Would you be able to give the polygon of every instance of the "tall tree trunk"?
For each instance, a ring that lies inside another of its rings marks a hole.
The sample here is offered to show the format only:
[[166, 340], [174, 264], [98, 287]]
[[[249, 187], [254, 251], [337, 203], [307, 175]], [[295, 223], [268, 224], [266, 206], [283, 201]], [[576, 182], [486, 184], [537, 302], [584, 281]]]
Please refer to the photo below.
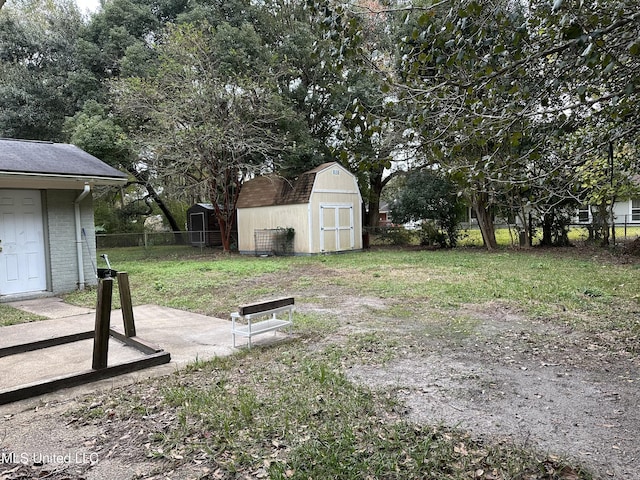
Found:
[[600, 246], [608, 246], [610, 242], [609, 241], [609, 216], [606, 201], [603, 200], [597, 207], [596, 214], [594, 217], [594, 221], [596, 234], [595, 240], [600, 240]]
[[552, 211], [544, 214], [542, 227], [543, 233], [542, 242], [541, 240], [541, 245], [546, 246], [553, 246], [553, 219], [554, 215]]
[[368, 210], [367, 215], [365, 218], [365, 227], [375, 227], [379, 226], [379, 220], [380, 200], [382, 188], [382, 175], [374, 174], [370, 179], [370, 189], [368, 199]]
[[174, 234], [176, 244], [180, 245], [184, 244], [184, 238], [180, 227], [169, 209], [160, 197], [148, 180], [148, 175], [144, 172], [139, 172], [132, 166], [126, 170], [131, 173], [137, 181], [138, 184], [142, 185], [146, 189], [149, 196], [151, 197], [163, 214], [170, 226], [171, 230]]
[[375, 227], [379, 226], [380, 215], [379, 215], [381, 194], [384, 188], [394, 176], [396, 176], [397, 172], [393, 172], [384, 179], [384, 167], [382, 165], [379, 169], [369, 171], [369, 195], [367, 201], [367, 215], [364, 220], [365, 227]]
[[522, 232], [519, 233], [523, 236], [524, 243], [523, 241], [520, 246], [527, 249], [531, 247], [532, 243], [531, 234], [531, 215], [526, 213], [524, 206], [520, 206], [518, 216], [519, 217], [522, 225]]
[[151, 185], [147, 184], [146, 188], [150, 196], [154, 201], [165, 217], [170, 226], [171, 229], [174, 233], [176, 244], [180, 245], [184, 244], [184, 238], [180, 227], [172, 214], [166, 205]]
[[493, 250], [497, 248], [497, 243], [495, 235], [495, 230], [491, 211], [489, 203], [489, 195], [486, 193], [476, 193], [473, 197], [473, 204], [485, 247], [489, 250]]
[[213, 176], [209, 183], [210, 187], [210, 195], [217, 221], [220, 229], [223, 250], [226, 254], [231, 251], [231, 243], [233, 228], [236, 222], [236, 208], [240, 190], [242, 183], [242, 178], [238, 169], [234, 167], [227, 167], [223, 173], [222, 185], [227, 186], [224, 191], [220, 191], [217, 180]]

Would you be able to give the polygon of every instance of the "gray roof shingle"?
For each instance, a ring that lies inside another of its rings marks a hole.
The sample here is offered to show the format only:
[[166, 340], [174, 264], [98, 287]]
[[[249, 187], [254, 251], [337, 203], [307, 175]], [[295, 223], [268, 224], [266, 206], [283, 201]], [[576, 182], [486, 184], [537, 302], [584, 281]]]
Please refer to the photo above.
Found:
[[7, 139], [0, 139], [0, 172], [52, 175], [59, 175], [73, 177], [89, 177], [112, 178], [118, 180], [126, 179], [127, 175], [112, 167], [77, 147], [69, 144], [25, 140]]

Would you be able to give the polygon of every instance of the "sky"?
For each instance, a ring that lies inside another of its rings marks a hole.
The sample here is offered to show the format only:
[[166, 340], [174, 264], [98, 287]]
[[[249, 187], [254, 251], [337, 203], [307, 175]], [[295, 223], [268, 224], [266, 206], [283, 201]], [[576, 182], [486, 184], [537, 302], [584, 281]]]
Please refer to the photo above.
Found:
[[100, 4], [100, 0], [75, 0], [80, 10], [84, 13], [93, 13], [98, 10]]

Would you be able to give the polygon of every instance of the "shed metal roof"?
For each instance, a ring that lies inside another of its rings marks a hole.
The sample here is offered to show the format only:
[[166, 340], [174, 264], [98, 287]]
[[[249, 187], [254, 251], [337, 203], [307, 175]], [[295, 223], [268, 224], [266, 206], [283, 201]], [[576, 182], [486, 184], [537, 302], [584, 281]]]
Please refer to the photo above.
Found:
[[0, 139], [0, 177], [65, 179], [89, 182], [96, 184], [121, 184], [127, 182], [127, 175], [77, 147], [69, 144], [27, 140], [7, 139]]

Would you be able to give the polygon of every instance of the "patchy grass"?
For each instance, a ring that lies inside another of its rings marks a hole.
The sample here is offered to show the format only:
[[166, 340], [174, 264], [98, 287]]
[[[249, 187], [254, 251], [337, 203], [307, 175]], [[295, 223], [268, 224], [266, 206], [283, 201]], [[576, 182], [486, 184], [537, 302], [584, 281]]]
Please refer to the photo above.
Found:
[[33, 322], [47, 319], [44, 317], [26, 312], [12, 307], [4, 304], [0, 304], [0, 326], [6, 326], [23, 323]]
[[257, 348], [232, 357], [203, 362], [142, 388], [116, 394], [105, 405], [93, 403], [75, 414], [90, 420], [99, 412], [112, 423], [121, 422], [126, 426], [125, 438], [138, 437], [144, 441], [144, 452], [147, 457], [166, 461], [163, 467], [178, 473], [184, 465], [203, 464], [217, 478], [269, 478], [273, 479], [342, 478], [452, 479], [514, 479], [591, 478], [589, 474], [566, 464], [562, 460], [511, 446], [484, 443], [473, 439], [465, 432], [436, 425], [419, 426], [402, 420], [403, 406], [396, 401], [392, 392], [376, 391], [353, 384], [344, 375], [344, 364], [361, 348], [380, 347], [380, 338], [363, 336], [346, 346], [308, 352], [296, 345], [281, 345], [270, 348]]
[[[500, 251], [489, 253], [475, 249], [440, 251], [388, 249], [330, 256], [253, 258], [176, 247], [158, 252], [124, 248], [108, 252], [113, 268], [129, 272], [134, 304], [154, 303], [225, 318], [239, 304], [273, 296], [294, 295], [298, 306], [294, 340], [209, 361], [198, 361], [171, 376], [120, 389], [85, 401], [85, 408], [72, 413], [76, 420], [108, 425], [112, 435], [100, 439], [102, 452], [117, 448], [118, 439], [127, 438], [130, 456], [136, 460], [157, 459], [158, 472], [173, 470], [177, 479], [210, 475], [214, 478], [319, 478], [528, 479], [591, 479], [591, 474], [558, 458], [507, 442], [484, 441], [459, 430], [435, 424], [411, 424], [393, 388], [375, 388], [350, 381], [345, 373], [359, 365], [384, 366], [399, 358], [427, 353], [434, 346], [472, 346], [481, 339], [482, 314], [499, 310], [535, 321], [538, 329], [527, 332], [507, 324], [493, 338], [507, 343], [510, 355], [524, 350], [544, 353], [552, 359], [569, 354], [572, 340], [564, 330], [607, 335], [600, 343], [638, 354], [640, 263], [601, 251], [563, 250]], [[95, 292], [69, 294], [66, 301], [93, 306]], [[495, 356], [506, 354], [497, 348]]]
[[[631, 338], [640, 332], [637, 312], [640, 306], [640, 262], [621, 259], [602, 250], [585, 251], [577, 249], [547, 250], [502, 250], [491, 253], [474, 249], [460, 249], [435, 251], [387, 249], [327, 256], [262, 258], [206, 252], [188, 247], [165, 247], [158, 250], [137, 248], [115, 249], [108, 252], [113, 268], [129, 272], [133, 304], [156, 304], [224, 318], [240, 304], [274, 296], [293, 295], [331, 310], [331, 292], [337, 291], [357, 297], [366, 296], [378, 297], [393, 303], [391, 310], [380, 314], [386, 317], [416, 316], [429, 309], [454, 310], [466, 304], [487, 304], [498, 301], [510, 304], [527, 314], [540, 319], [568, 322], [577, 328], [592, 332], [613, 329]], [[95, 291], [85, 291], [68, 294], [64, 301], [85, 306], [95, 306]], [[118, 294], [114, 291], [114, 307], [118, 308]], [[335, 320], [335, 313], [326, 317]]]

